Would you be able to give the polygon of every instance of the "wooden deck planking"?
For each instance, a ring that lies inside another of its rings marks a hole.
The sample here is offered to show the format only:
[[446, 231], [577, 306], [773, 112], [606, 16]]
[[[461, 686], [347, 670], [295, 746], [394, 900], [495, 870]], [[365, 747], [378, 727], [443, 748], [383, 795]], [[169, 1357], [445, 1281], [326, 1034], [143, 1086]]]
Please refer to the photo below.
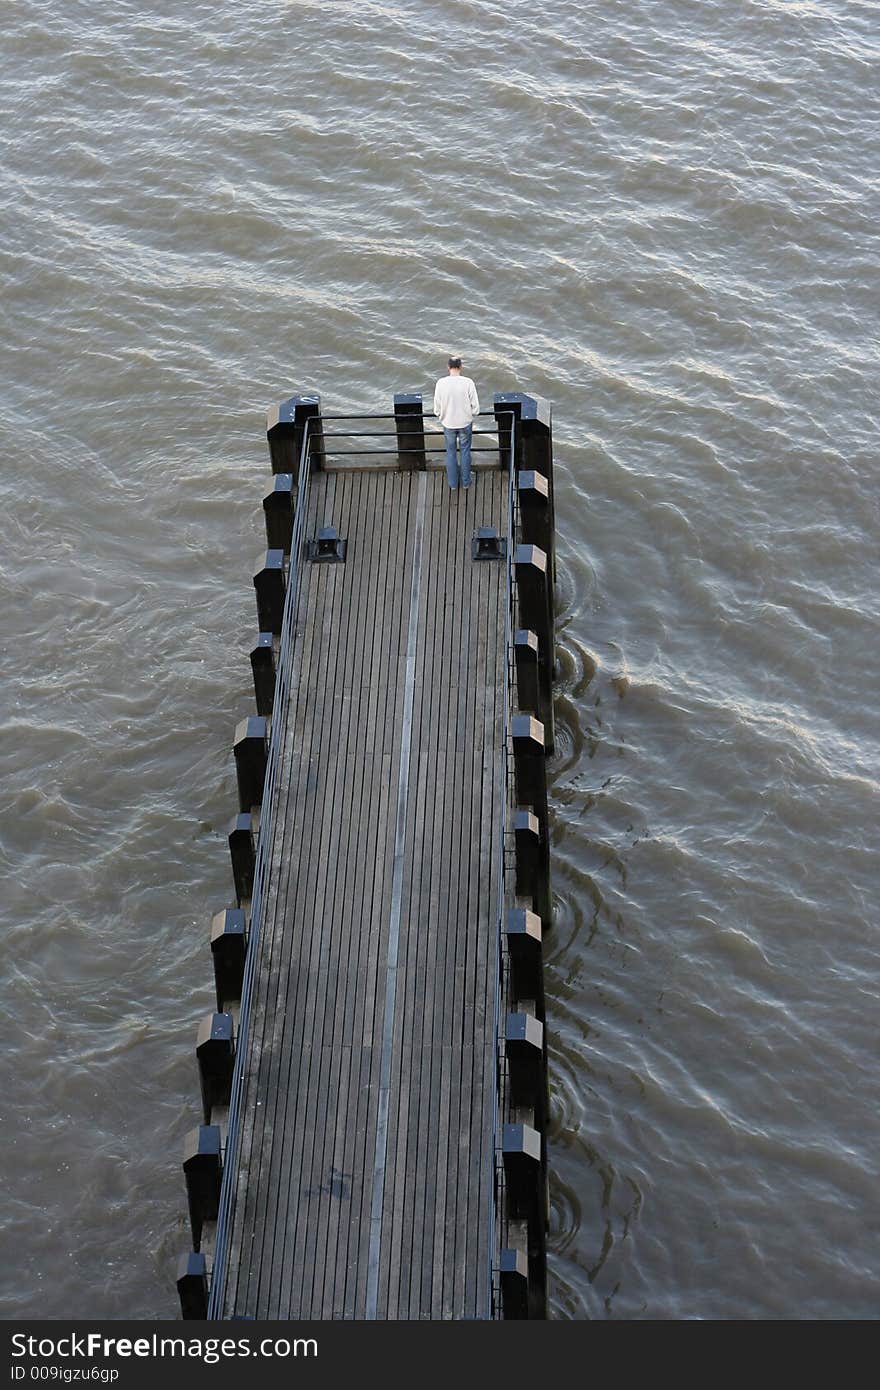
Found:
[[[388, 925], [392, 909], [413, 556], [419, 476], [378, 470], [314, 475], [307, 534], [331, 522], [350, 543], [345, 565], [303, 565], [288, 708], [275, 714], [286, 725], [270, 886], [265, 901], [225, 1314], [264, 1317], [364, 1317], [367, 1305], [375, 1160], [385, 1159], [380, 1241], [373, 1240], [376, 1317], [485, 1317], [488, 1298], [495, 1053], [494, 968], [498, 853], [495, 794], [504, 653], [502, 565], [471, 562], [469, 541], [480, 523], [502, 527], [507, 479], [499, 472], [481, 470], [475, 490], [450, 498], [442, 473], [422, 475], [425, 503], [411, 695], [412, 711], [399, 909], [397, 990], [388, 992]], [[377, 1097], [387, 1041], [391, 1040], [387, 1146], [377, 1145]]]

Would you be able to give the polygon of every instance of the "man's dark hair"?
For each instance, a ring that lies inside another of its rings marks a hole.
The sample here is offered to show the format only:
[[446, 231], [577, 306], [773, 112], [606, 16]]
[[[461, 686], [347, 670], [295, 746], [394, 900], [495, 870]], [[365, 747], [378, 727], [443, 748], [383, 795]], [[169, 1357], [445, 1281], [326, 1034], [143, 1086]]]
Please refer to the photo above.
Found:
[[454, 357], [450, 356], [448, 360], [448, 366], [451, 368], [456, 368], [460, 369], [462, 361], [460, 357]]

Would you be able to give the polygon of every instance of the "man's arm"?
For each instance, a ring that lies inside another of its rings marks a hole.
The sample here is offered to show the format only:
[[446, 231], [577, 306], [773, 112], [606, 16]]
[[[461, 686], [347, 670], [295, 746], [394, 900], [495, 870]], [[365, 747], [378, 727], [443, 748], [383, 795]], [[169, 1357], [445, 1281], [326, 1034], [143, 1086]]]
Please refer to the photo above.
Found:
[[435, 385], [433, 408], [434, 415], [439, 418], [442, 406], [441, 403], [441, 391], [442, 377]]
[[469, 402], [472, 412], [475, 417], [479, 414], [480, 408], [478, 396], [474, 383], [471, 380], [468, 390]]

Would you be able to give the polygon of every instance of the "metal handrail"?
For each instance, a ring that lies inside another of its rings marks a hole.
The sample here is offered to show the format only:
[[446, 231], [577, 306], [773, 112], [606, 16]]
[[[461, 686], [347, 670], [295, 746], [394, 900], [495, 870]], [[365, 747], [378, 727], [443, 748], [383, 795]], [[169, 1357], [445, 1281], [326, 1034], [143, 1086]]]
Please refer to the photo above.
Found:
[[498, 901], [496, 917], [494, 1026], [495, 1042], [495, 1072], [489, 1226], [491, 1234], [487, 1318], [500, 1313], [493, 1305], [496, 1258], [500, 1251], [500, 1215], [496, 1177], [499, 1159], [500, 1110], [502, 1102], [501, 1070], [502, 1044], [501, 1038], [505, 909], [507, 893], [505, 849], [510, 812], [509, 780], [509, 745], [511, 722], [514, 657], [513, 653], [515, 588], [514, 583], [514, 555], [517, 541], [518, 515], [518, 494], [516, 484], [518, 449], [518, 418], [511, 410], [508, 460], [507, 523], [507, 542], [505, 564], [505, 580], [506, 592], [501, 755], [498, 776], [499, 796]]
[[278, 776], [286, 722], [286, 697], [295, 619], [311, 473], [309, 425], [315, 417], [307, 417], [301, 449], [295, 514], [291, 540], [287, 587], [282, 620], [282, 633], [276, 672], [276, 684], [254, 876], [253, 894], [251, 901], [247, 952], [240, 1005], [235, 1058], [227, 1123], [227, 1130], [208, 1310], [208, 1319], [220, 1318], [226, 1289], [228, 1245], [234, 1214], [238, 1173], [237, 1165], [241, 1111], [250, 1042], [249, 1025], [262, 921], [262, 904], [274, 847], [274, 823], [275, 789]]
[[[400, 417], [393, 413], [386, 412], [382, 413], [323, 413], [318, 417], [310, 417], [324, 421], [365, 420], [394, 420], [401, 418], [409, 420], [418, 418], [429, 419], [436, 418], [431, 411], [419, 410], [421, 411], [407, 411], [405, 415]], [[496, 413], [494, 409], [478, 411], [478, 417], [495, 417]]]

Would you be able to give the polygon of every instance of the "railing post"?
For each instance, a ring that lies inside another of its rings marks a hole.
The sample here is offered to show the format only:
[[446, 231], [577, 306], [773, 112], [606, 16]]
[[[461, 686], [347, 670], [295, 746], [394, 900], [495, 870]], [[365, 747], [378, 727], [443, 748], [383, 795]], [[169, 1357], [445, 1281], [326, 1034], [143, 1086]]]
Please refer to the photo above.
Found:
[[426, 446], [424, 426], [423, 401], [421, 394], [397, 393], [393, 399], [399, 468], [406, 470], [426, 470]]

